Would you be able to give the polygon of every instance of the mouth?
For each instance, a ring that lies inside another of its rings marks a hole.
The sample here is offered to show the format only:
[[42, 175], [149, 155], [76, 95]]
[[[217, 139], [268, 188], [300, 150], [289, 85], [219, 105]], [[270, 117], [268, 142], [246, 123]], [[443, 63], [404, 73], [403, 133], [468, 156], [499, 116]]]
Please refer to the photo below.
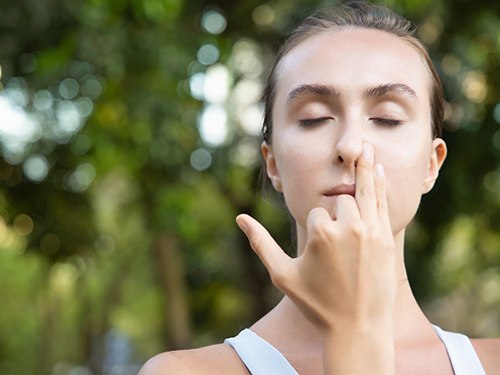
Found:
[[355, 184], [347, 185], [349, 184], [340, 184], [342, 185], [338, 185], [322, 194], [322, 195], [329, 197], [341, 195], [345, 194], [348, 195], [355, 197]]

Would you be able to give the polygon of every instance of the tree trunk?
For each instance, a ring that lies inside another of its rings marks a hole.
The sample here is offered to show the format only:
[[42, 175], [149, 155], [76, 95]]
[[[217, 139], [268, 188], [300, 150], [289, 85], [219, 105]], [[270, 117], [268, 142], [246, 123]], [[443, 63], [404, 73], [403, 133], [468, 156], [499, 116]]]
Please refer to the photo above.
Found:
[[161, 286], [165, 293], [166, 299], [166, 315], [167, 329], [166, 336], [169, 349], [177, 349], [190, 347], [191, 341], [191, 327], [190, 323], [186, 281], [185, 280], [184, 264], [180, 246], [175, 237], [169, 233], [164, 232], [156, 235], [153, 245], [154, 261]]

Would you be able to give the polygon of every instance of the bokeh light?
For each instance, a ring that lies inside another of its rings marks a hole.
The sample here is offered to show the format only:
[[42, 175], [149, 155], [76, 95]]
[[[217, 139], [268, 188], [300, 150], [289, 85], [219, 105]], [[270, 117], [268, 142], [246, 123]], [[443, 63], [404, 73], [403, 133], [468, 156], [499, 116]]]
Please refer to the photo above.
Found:
[[194, 169], [198, 171], [203, 171], [209, 168], [212, 163], [212, 156], [210, 152], [205, 148], [199, 148], [195, 150], [191, 153], [190, 159], [190, 163], [193, 168]]
[[224, 16], [217, 10], [212, 9], [203, 13], [201, 21], [202, 26], [204, 30], [212, 34], [216, 35], [221, 34], [225, 30], [227, 26], [227, 22]]
[[213, 44], [203, 44], [199, 49], [197, 53], [197, 58], [200, 63], [204, 65], [211, 65], [217, 62], [220, 56], [220, 54], [219, 50], [217, 46]]
[[24, 161], [23, 166], [23, 171], [26, 177], [34, 182], [38, 182], [43, 181], [46, 177], [49, 171], [49, 164], [46, 158], [42, 155], [39, 154], [35, 154], [30, 156]]
[[225, 142], [228, 134], [227, 123], [227, 114], [225, 110], [221, 105], [211, 104], [205, 107], [200, 117], [199, 126], [200, 135], [203, 140], [208, 146], [215, 147], [219, 146]]

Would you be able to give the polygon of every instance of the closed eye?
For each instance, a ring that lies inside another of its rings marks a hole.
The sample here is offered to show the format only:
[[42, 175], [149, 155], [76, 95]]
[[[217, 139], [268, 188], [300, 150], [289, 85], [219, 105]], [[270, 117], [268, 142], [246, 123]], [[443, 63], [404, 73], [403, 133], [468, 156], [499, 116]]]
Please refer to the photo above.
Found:
[[323, 124], [330, 120], [333, 120], [333, 118], [329, 117], [318, 117], [320, 118], [315, 118], [299, 119], [298, 122], [299, 126], [304, 127], [319, 125]]
[[369, 119], [373, 121], [378, 125], [385, 126], [389, 127], [402, 125], [404, 122], [405, 121], [395, 119], [381, 118], [371, 118]]

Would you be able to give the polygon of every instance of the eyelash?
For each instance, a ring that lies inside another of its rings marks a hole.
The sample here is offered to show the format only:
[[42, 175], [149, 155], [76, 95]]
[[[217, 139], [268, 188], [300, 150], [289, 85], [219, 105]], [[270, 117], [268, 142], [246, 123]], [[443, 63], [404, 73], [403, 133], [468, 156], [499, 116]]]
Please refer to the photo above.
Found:
[[[302, 119], [298, 120], [299, 126], [301, 127], [305, 127], [319, 125], [333, 119], [329, 117], [319, 117], [321, 118]], [[377, 125], [389, 127], [394, 127], [402, 125], [404, 122], [401, 120], [382, 118], [370, 118], [370, 120], [374, 121]]]
[[298, 120], [298, 123], [300, 127], [305, 127], [319, 125], [333, 119], [330, 117], [320, 117], [320, 118], [302, 119]]
[[378, 125], [389, 127], [393, 127], [398, 126], [403, 124], [404, 122], [400, 120], [383, 118], [371, 118], [369, 119], [373, 121]]

